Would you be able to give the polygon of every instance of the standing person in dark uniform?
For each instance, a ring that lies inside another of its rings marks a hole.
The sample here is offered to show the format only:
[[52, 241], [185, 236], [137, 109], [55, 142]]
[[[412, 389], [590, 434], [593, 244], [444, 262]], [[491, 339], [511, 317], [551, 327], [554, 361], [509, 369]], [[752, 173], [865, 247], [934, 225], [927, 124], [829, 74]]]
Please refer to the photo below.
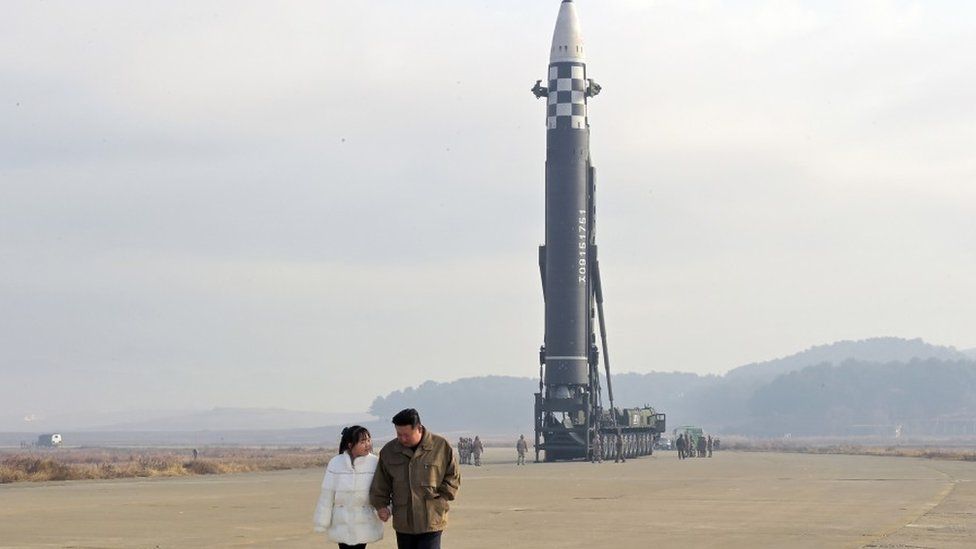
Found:
[[380, 520], [386, 522], [392, 516], [398, 549], [440, 549], [441, 535], [446, 526], [450, 502], [454, 500], [459, 489], [461, 477], [455, 455], [447, 440], [431, 432], [421, 424], [418, 412], [414, 409], [404, 409], [392, 418], [397, 436], [380, 450], [379, 461], [370, 489], [370, 503], [377, 511]]
[[699, 436], [697, 441], [698, 449], [698, 457], [705, 457], [706, 451], [706, 441], [704, 436]]
[[685, 459], [685, 447], [686, 443], [685, 441], [684, 434], [680, 434], [677, 438], [675, 444], [678, 454], [679, 460]]

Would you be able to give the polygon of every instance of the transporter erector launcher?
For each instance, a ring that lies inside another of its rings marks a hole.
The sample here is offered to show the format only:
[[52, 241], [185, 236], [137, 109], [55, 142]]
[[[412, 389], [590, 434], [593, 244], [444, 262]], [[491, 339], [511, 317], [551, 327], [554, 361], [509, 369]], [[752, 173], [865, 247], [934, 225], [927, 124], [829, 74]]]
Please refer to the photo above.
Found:
[[[545, 185], [545, 244], [538, 249], [545, 304], [545, 340], [540, 352], [540, 392], [535, 395], [535, 438], [536, 462], [543, 451], [545, 461], [646, 455], [652, 452], [654, 442], [665, 429], [664, 416], [647, 407], [619, 410], [614, 408], [603, 314], [603, 303], [595, 238], [595, 170], [590, 162], [588, 100], [600, 93], [601, 87], [588, 77], [583, 42], [576, 8], [573, 0], [562, 0], [553, 37], [548, 70], [548, 87], [538, 80], [532, 91], [536, 98], [546, 98], [547, 147]], [[600, 385], [599, 356], [594, 327], [595, 312], [598, 312], [610, 408], [603, 409]]]

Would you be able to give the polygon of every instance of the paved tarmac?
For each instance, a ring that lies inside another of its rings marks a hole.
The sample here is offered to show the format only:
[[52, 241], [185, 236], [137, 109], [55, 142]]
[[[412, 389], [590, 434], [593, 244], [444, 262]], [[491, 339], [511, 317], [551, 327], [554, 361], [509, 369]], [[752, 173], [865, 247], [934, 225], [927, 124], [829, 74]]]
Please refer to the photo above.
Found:
[[[910, 458], [719, 452], [711, 459], [679, 460], [670, 452], [617, 464], [570, 463], [514, 465], [514, 451], [490, 448], [483, 467], [463, 466], [461, 491], [442, 542], [445, 549], [529, 548], [766, 547], [807, 547], [936, 548], [973, 547], [976, 539], [976, 463], [934, 461]], [[261, 547], [278, 548], [336, 547], [310, 527], [323, 471], [305, 470], [204, 477], [0, 485], [0, 547], [123, 548]], [[395, 548], [395, 538], [388, 525], [386, 538], [370, 548]]]

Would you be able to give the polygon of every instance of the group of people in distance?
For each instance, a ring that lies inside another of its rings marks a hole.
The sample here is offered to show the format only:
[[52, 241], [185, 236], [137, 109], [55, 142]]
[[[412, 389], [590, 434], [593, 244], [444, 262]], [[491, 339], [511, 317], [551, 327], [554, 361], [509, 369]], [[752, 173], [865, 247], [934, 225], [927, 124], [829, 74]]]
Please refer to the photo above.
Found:
[[457, 459], [447, 440], [422, 426], [418, 412], [411, 408], [397, 413], [393, 418], [396, 437], [382, 447], [378, 456], [372, 453], [371, 435], [366, 428], [359, 426], [348, 427], [342, 431], [339, 453], [328, 462], [313, 520], [316, 532], [323, 532], [342, 549], [361, 549], [383, 537], [383, 524], [392, 518], [398, 549], [439, 549], [442, 533], [447, 524], [448, 511], [459, 490], [461, 478]]
[[712, 457], [713, 449], [716, 446], [718, 439], [713, 440], [711, 435], [693, 437], [686, 433], [679, 435], [675, 442], [676, 447], [679, 459], [683, 459], [691, 457]]
[[459, 438], [457, 448], [461, 464], [472, 464], [476, 466], [481, 466], [481, 457], [484, 452], [484, 446], [479, 436], [475, 435], [474, 439], [463, 437]]

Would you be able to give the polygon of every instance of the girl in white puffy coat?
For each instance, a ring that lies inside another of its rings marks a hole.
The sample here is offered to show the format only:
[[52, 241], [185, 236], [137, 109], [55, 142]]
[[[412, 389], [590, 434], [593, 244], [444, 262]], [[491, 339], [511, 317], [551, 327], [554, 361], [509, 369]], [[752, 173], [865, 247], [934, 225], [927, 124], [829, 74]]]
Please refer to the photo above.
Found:
[[367, 544], [383, 538], [383, 525], [369, 501], [369, 490], [378, 462], [378, 457], [371, 453], [371, 438], [368, 430], [358, 425], [343, 429], [340, 445], [340, 453], [329, 461], [322, 484], [321, 493], [314, 515], [314, 523], [316, 532], [327, 532], [329, 539], [339, 544], [340, 549], [356, 549], [365, 548]]

